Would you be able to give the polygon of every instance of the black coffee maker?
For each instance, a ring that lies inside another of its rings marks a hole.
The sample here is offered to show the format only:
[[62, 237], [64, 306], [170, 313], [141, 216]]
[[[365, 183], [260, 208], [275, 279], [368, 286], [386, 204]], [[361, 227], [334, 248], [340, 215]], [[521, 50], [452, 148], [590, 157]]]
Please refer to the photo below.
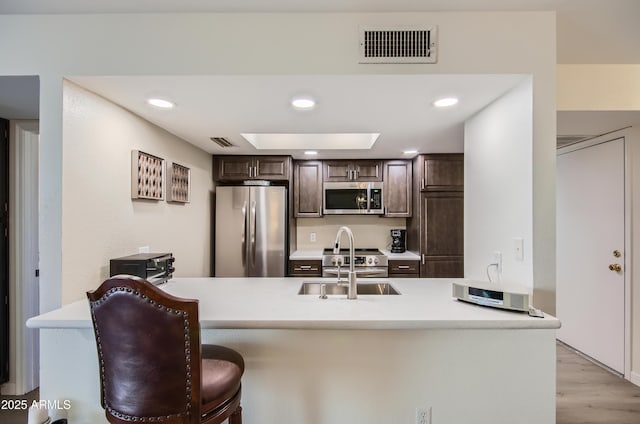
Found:
[[392, 229], [390, 231], [392, 240], [391, 253], [401, 253], [405, 252], [406, 248], [406, 230], [402, 229]]

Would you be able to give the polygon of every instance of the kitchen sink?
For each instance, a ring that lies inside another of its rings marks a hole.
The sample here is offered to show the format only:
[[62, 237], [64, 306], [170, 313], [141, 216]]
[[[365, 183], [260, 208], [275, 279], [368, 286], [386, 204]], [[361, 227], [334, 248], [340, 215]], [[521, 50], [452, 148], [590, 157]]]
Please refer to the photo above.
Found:
[[[326, 288], [326, 295], [347, 295], [348, 290], [347, 283], [339, 285], [335, 282], [328, 283], [316, 282], [303, 282], [298, 293], [300, 295], [320, 295], [321, 291], [321, 285], [324, 284]], [[400, 294], [390, 283], [386, 282], [372, 281], [374, 282], [360, 283], [357, 284], [357, 295], [398, 295]]]

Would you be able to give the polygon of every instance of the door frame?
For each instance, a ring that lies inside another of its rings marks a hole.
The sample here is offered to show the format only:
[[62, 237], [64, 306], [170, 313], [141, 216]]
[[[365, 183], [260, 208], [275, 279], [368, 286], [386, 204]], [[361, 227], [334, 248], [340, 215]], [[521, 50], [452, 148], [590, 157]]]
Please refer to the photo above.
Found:
[[[39, 335], [37, 330], [26, 328], [25, 323], [28, 318], [39, 314], [39, 286], [38, 279], [27, 279], [26, 276], [32, 276], [38, 267], [38, 240], [29, 240], [28, 235], [38, 228], [38, 166], [32, 167], [27, 165], [39, 162], [39, 149], [39, 120], [11, 120], [10, 125], [11, 131], [10, 182], [10, 217], [11, 223], [9, 231], [10, 237], [10, 288], [12, 292], [10, 296], [11, 312], [11, 339], [12, 343], [10, 365], [12, 375], [8, 383], [2, 385], [2, 394], [13, 395], [22, 395], [39, 386]], [[33, 194], [34, 189], [36, 205], [32, 204], [27, 197], [29, 193]], [[32, 284], [18, 284], [27, 280]]]
[[632, 247], [632, 227], [631, 229], [632, 218], [631, 165], [632, 167], [631, 156], [630, 138], [624, 128], [600, 136], [561, 148], [556, 150], [556, 156], [558, 156], [620, 139], [622, 139], [624, 147], [623, 149], [624, 155], [623, 161], [624, 171], [624, 266], [624, 306], [625, 310], [624, 317], [624, 378], [631, 381], [631, 351], [632, 347], [631, 342], [631, 335], [632, 301], [631, 292], [632, 282], [631, 278], [633, 274], [632, 260], [633, 256]]

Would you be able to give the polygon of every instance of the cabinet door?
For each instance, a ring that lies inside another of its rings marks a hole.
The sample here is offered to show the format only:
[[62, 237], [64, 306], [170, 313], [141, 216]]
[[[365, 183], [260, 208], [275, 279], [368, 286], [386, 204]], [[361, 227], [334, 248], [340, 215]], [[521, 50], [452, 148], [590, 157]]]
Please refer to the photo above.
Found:
[[337, 160], [330, 161], [324, 161], [324, 181], [350, 181], [353, 174], [351, 166], [351, 161]]
[[412, 216], [412, 161], [396, 160], [384, 162], [384, 188], [383, 192], [385, 207], [385, 216], [390, 217], [408, 217]]
[[376, 160], [359, 160], [352, 163], [353, 177], [356, 181], [382, 181], [383, 174], [382, 161]]
[[382, 161], [378, 160], [358, 160], [354, 161], [346, 160], [332, 160], [328, 161], [324, 161], [324, 181], [382, 181], [383, 172]]
[[422, 158], [422, 185], [421, 189], [427, 191], [462, 191], [464, 186], [464, 161], [463, 154], [436, 154], [432, 155], [423, 155]]
[[260, 156], [254, 158], [254, 166], [253, 177], [254, 179], [275, 180], [289, 180], [289, 168], [290, 158], [286, 156]]
[[318, 161], [296, 161], [294, 165], [294, 213], [295, 217], [322, 217], [322, 162]]
[[422, 266], [424, 270], [422, 273], [423, 278], [464, 278], [464, 261], [462, 257], [453, 257], [449, 256], [447, 257], [431, 257], [425, 260], [425, 265]]
[[421, 236], [421, 250], [423, 258], [420, 276], [437, 278], [446, 277], [461, 277], [463, 272], [462, 268], [464, 252], [464, 233], [463, 229], [464, 215], [464, 200], [462, 192], [430, 192], [421, 194], [423, 229]]
[[251, 179], [252, 171], [253, 164], [252, 157], [246, 156], [215, 156], [213, 159], [213, 177], [214, 181], [223, 180], [231, 181]]

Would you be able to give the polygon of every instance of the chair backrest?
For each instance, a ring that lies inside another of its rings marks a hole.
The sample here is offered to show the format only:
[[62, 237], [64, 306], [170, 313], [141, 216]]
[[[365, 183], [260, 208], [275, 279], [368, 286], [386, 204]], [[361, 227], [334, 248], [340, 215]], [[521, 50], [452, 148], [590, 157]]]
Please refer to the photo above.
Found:
[[96, 290], [87, 292], [98, 350], [101, 388], [101, 403], [110, 422], [200, 423], [200, 388], [201, 380], [200, 337], [197, 300], [183, 299], [169, 295], [141, 278], [125, 275], [109, 278]]

